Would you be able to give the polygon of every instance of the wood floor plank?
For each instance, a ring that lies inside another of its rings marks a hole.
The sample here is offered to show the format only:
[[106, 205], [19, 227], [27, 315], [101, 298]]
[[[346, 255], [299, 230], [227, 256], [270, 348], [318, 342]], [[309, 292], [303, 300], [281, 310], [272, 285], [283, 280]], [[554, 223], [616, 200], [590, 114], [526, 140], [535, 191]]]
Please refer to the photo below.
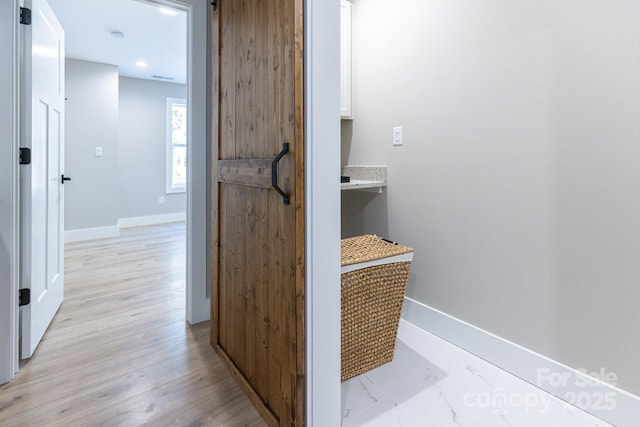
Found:
[[33, 357], [22, 364], [14, 381], [0, 387], [0, 426], [135, 426], [140, 425], [265, 426], [263, 420], [209, 345], [209, 322], [191, 326], [186, 324], [184, 315], [185, 227], [183, 223], [125, 229], [120, 237], [68, 244], [65, 251], [65, 300]]

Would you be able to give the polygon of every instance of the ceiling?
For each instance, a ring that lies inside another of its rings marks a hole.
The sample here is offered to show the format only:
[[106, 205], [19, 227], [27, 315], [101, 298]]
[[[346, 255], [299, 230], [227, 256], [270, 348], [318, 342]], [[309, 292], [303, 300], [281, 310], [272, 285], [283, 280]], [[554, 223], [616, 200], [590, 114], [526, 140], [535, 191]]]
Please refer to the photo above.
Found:
[[[65, 31], [66, 45], [66, 57], [108, 64], [117, 65], [122, 76], [180, 83], [186, 83], [187, 33], [187, 12], [153, 5], [144, 0], [48, 0]], [[112, 32], [124, 32], [124, 38], [113, 37]], [[149, 65], [145, 69], [135, 65], [139, 60]]]

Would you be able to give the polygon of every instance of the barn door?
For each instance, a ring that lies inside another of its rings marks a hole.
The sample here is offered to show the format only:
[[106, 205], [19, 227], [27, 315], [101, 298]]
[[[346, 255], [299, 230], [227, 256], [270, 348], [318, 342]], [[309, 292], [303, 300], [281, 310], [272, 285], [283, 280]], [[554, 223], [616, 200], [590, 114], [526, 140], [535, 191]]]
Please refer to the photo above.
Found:
[[303, 125], [302, 0], [219, 0], [213, 16], [213, 34], [214, 64], [214, 151], [214, 243], [212, 293], [212, 343], [270, 425], [289, 426], [303, 424], [304, 382], [304, 273]]

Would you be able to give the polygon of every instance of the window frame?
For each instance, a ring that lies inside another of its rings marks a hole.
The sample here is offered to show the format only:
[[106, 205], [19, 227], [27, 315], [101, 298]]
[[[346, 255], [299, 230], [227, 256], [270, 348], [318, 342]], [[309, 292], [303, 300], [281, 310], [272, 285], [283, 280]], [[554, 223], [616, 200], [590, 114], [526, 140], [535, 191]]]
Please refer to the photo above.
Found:
[[[188, 124], [188, 111], [186, 99], [180, 98], [166, 97], [166, 138], [166, 148], [165, 183], [165, 191], [167, 194], [180, 193], [186, 192], [186, 183], [183, 185], [173, 185], [173, 150], [174, 146], [184, 146], [181, 144], [173, 145], [172, 130], [173, 106], [176, 105], [184, 106], [186, 113], [185, 124]], [[189, 130], [187, 126], [184, 148], [188, 152]]]

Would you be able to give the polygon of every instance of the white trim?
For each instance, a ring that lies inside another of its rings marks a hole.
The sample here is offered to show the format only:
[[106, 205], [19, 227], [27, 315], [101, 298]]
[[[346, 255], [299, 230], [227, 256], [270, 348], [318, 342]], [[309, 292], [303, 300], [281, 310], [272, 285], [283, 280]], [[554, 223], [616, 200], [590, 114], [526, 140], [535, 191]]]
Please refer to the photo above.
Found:
[[122, 218], [118, 219], [118, 227], [122, 228], [155, 225], [174, 222], [185, 221], [186, 219], [186, 212], [178, 212], [176, 213], [162, 214], [158, 215], [135, 217]]
[[[635, 426], [640, 418], [640, 398], [616, 387], [594, 379], [577, 370], [488, 332], [410, 298], [405, 298], [402, 317], [406, 320], [485, 360], [490, 363], [566, 401], [567, 393], [577, 396], [583, 395], [591, 398], [584, 401], [593, 402], [602, 396], [611, 396], [615, 403], [615, 409], [580, 408], [607, 422], [617, 426]], [[552, 374], [557, 379], [565, 378], [565, 380], [555, 382], [548, 380]], [[589, 386], [583, 385], [589, 381]]]
[[65, 243], [113, 237], [119, 236], [121, 228], [155, 225], [184, 221], [186, 220], [186, 212], [173, 213], [147, 216], [136, 217], [120, 218], [116, 226], [110, 226], [71, 230], [65, 230]]
[[101, 227], [81, 229], [71, 230], [66, 230], [64, 235], [65, 239], [65, 243], [97, 239], [113, 237], [119, 236], [120, 232], [118, 226], [107, 226], [105, 227]]
[[19, 140], [19, 98], [18, 94], [19, 82], [19, 49], [18, 0], [2, 2], [0, 6], [0, 31], [3, 42], [0, 52], [0, 80], [4, 83], [0, 88], [0, 178], [0, 330], [0, 384], [10, 381], [18, 370], [18, 304], [19, 266], [19, 167], [17, 163]]
[[353, 271], [371, 267], [383, 265], [400, 262], [412, 262], [414, 253], [412, 252], [407, 253], [401, 254], [377, 259], [343, 266], [341, 268], [341, 274], [347, 273]]
[[207, 166], [208, 158], [207, 137], [208, 99], [209, 89], [207, 69], [209, 53], [207, 44], [209, 4], [208, 0], [141, 0], [148, 3], [176, 8], [187, 12], [187, 102], [188, 116], [187, 171], [187, 192], [186, 279], [186, 319], [191, 325], [208, 320], [210, 316], [209, 279], [209, 248], [207, 243], [209, 234], [208, 210], [210, 194], [210, 188], [207, 176]]
[[209, 278], [209, 230], [208, 209], [211, 193], [207, 172], [208, 157], [207, 129], [209, 84], [207, 70], [209, 54], [207, 40], [209, 11], [209, 2], [205, 0], [174, 0], [170, 3], [178, 4], [183, 3], [188, 5], [188, 12], [187, 104], [188, 113], [187, 180], [187, 255], [186, 319], [191, 325], [210, 319]]
[[305, 232], [306, 254], [305, 260], [306, 332], [306, 427], [340, 426], [341, 421], [340, 338], [340, 189], [330, 177], [338, 177], [340, 170], [340, 131], [339, 90], [340, 84], [339, 37], [340, 8], [338, 0], [326, 1], [305, 0], [304, 60], [305, 64], [305, 191], [306, 219]]

